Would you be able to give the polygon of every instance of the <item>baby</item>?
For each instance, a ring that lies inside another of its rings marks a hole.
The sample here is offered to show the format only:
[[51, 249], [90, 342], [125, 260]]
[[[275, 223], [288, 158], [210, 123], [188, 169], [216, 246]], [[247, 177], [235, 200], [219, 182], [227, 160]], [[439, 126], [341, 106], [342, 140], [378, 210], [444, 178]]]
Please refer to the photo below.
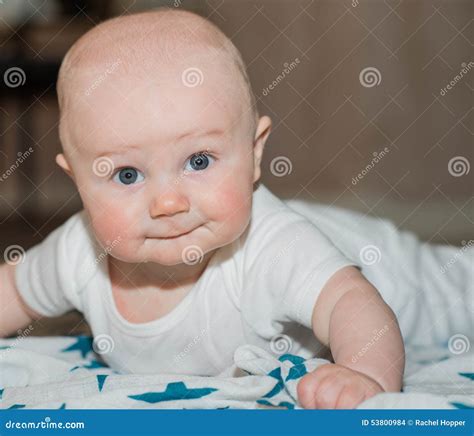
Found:
[[[75, 308], [83, 313], [96, 339], [105, 335], [113, 340], [113, 349], [102, 357], [111, 367], [124, 372], [217, 375], [233, 364], [233, 353], [238, 346], [249, 342], [272, 351], [275, 339], [284, 335], [291, 339], [292, 353], [307, 357], [319, 354], [323, 345], [329, 346], [335, 363], [326, 364], [303, 377], [298, 386], [299, 403], [306, 408], [352, 408], [377, 393], [401, 390], [404, 367], [404, 346], [396, 317], [374, 286], [365, 278], [355, 260], [347, 257], [311, 222], [274, 196], [259, 182], [263, 149], [271, 129], [271, 120], [266, 116], [259, 117], [243, 61], [231, 41], [210, 22], [187, 11], [160, 10], [108, 20], [87, 33], [69, 50], [60, 69], [58, 88], [61, 115], [59, 132], [64, 152], [55, 159], [76, 185], [85, 208], [27, 252], [23, 263], [0, 267], [1, 297], [10, 304], [0, 323], [2, 336], [43, 316], [57, 316]], [[384, 330], [383, 338], [366, 347], [376, 331]]]

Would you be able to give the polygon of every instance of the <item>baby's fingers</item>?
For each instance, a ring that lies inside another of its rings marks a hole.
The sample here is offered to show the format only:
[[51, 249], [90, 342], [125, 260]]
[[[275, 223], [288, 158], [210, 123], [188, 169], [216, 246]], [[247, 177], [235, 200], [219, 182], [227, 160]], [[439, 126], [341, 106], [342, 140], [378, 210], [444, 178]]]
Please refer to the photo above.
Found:
[[337, 409], [352, 409], [362, 402], [366, 397], [364, 389], [362, 389], [357, 385], [347, 385], [342, 388], [339, 394], [339, 396], [336, 402], [335, 407]]
[[298, 385], [297, 390], [299, 402], [305, 408], [313, 409], [320, 408], [324, 409], [329, 408], [334, 408], [340, 393], [343, 387], [343, 380], [339, 379], [330, 374], [315, 370], [317, 371], [305, 375]]

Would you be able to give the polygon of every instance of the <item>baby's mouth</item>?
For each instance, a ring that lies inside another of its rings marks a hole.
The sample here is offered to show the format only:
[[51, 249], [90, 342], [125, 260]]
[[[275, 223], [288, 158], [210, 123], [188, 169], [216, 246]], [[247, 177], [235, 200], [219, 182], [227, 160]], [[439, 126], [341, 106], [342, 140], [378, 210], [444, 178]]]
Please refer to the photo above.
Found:
[[201, 226], [196, 226], [198, 227], [193, 228], [190, 230], [189, 231], [173, 235], [161, 236], [157, 236], [147, 237], [150, 239], [170, 240], [176, 239], [189, 234]]

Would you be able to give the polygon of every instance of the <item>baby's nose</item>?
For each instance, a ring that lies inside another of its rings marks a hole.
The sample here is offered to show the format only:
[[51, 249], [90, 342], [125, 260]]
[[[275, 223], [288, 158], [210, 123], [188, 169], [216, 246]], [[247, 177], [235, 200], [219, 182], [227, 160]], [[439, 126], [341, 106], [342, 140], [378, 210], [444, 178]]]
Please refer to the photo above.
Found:
[[152, 218], [156, 218], [160, 216], [171, 216], [181, 212], [185, 212], [189, 211], [189, 203], [186, 196], [172, 189], [169, 189], [164, 192], [158, 193], [154, 195], [150, 204], [150, 215]]

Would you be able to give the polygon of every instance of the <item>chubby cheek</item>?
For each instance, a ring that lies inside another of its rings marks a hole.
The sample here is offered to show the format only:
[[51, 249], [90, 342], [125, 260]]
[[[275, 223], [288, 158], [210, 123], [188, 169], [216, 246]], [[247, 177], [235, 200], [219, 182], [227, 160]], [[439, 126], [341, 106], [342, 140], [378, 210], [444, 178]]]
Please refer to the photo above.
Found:
[[100, 209], [86, 206], [92, 225], [95, 236], [102, 247], [110, 249], [110, 253], [115, 257], [124, 261], [132, 259], [139, 244], [140, 233], [137, 230], [141, 224], [136, 222], [136, 216], [131, 209], [122, 205], [118, 206], [114, 203], [108, 203], [104, 201]]
[[249, 222], [251, 212], [252, 200], [252, 190], [251, 186], [226, 185], [221, 187], [210, 199], [209, 209], [211, 212], [209, 216], [215, 225], [215, 233], [218, 238], [222, 240], [227, 240], [224, 242], [230, 243], [242, 234]]

